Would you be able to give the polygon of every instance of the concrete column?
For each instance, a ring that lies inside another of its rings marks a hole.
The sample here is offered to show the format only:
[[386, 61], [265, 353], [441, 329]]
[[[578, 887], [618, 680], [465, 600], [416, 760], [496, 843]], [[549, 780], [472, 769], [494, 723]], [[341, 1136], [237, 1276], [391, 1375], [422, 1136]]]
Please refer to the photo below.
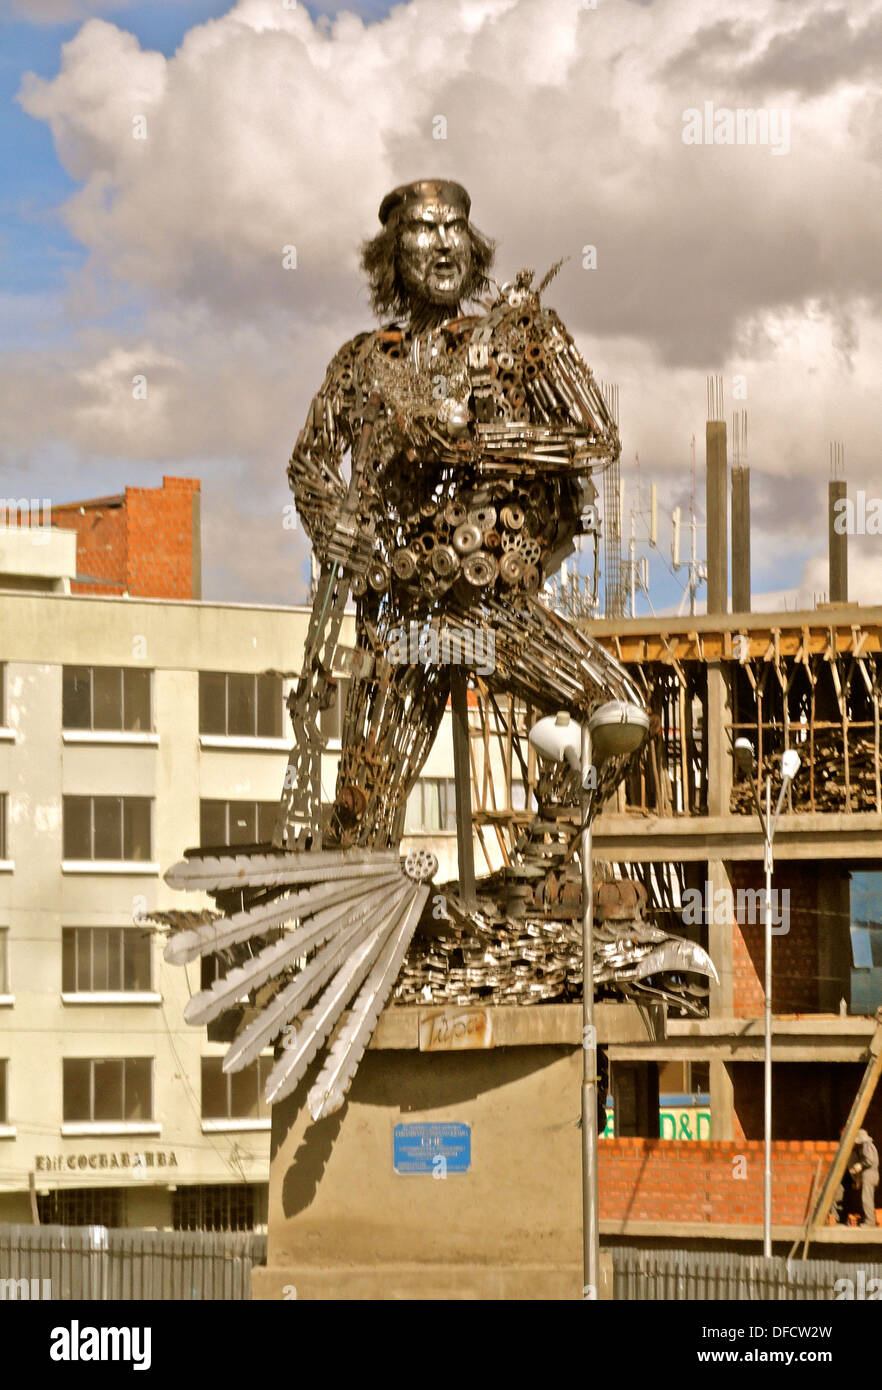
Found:
[[728, 510], [726, 425], [724, 421], [708, 421], [706, 427], [706, 499], [707, 587], [707, 613], [724, 613], [728, 611]]
[[733, 766], [729, 726], [730, 707], [728, 674], [722, 662], [709, 662], [707, 666], [707, 709], [705, 734], [707, 751], [708, 783], [708, 815], [713, 816], [729, 816], [730, 804], [733, 776]]
[[834, 603], [848, 603], [847, 536], [845, 532], [840, 533], [833, 528], [837, 514], [835, 510], [836, 503], [846, 498], [847, 488], [845, 479], [831, 479], [828, 484], [828, 542], [829, 564], [829, 602]]
[[[710, 982], [709, 1017], [732, 1018], [734, 1009], [733, 992], [733, 932], [734, 898], [728, 866], [723, 860], [713, 859], [707, 865], [708, 950], [720, 978], [720, 985]], [[734, 1091], [731, 1073], [724, 1062], [712, 1060], [710, 1064], [711, 1122], [713, 1140], [734, 1139]], [[725, 900], [725, 910], [719, 905]]]
[[733, 468], [731, 477], [732, 509], [731, 543], [732, 557], [732, 613], [750, 612], [751, 603], [751, 551], [750, 528], [750, 471], [747, 467]]

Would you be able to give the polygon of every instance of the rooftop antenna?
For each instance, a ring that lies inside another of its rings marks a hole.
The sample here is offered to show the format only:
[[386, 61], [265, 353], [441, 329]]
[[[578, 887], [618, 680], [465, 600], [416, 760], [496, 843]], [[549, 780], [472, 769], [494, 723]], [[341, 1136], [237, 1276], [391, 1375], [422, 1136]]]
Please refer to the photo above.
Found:
[[[621, 617], [624, 612], [624, 589], [622, 579], [622, 522], [624, 511], [624, 499], [619, 458], [616, 458], [603, 473], [604, 569], [604, 616], [609, 617]], [[616, 383], [601, 383], [601, 390], [610, 415], [617, 428], [619, 423], [619, 389]]]
[[[629, 616], [636, 617], [636, 599], [638, 591], [645, 594], [651, 613], [655, 615], [649, 592], [649, 558], [645, 555], [637, 558], [638, 539], [645, 540], [653, 548], [657, 548], [657, 489], [654, 483], [650, 484], [649, 509], [645, 510], [643, 506], [643, 491], [641, 483], [639, 453], [634, 453], [637, 472], [636, 501], [631, 507], [628, 558], [624, 566], [624, 586], [629, 596]], [[637, 531], [639, 522], [642, 535], [638, 538]]]
[[[707, 580], [707, 568], [705, 562], [700, 562], [697, 557], [697, 532], [699, 525], [696, 512], [696, 442], [694, 433], [691, 438], [691, 485], [689, 515], [690, 541], [690, 557], [688, 561], [681, 561], [680, 554], [681, 528], [681, 507], [675, 508], [672, 515], [672, 564], [675, 572], [685, 567], [688, 572], [687, 582], [678, 609], [678, 615], [682, 616], [688, 599], [690, 616], [696, 613], [696, 597], [699, 586]], [[712, 401], [711, 381], [716, 379], [708, 378], [708, 408], [711, 409]]]

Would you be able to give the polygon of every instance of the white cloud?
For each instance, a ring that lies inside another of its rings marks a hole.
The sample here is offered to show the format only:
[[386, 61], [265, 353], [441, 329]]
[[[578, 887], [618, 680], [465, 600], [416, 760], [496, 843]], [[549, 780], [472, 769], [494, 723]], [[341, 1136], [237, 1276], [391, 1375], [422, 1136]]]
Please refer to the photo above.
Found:
[[[583, 7], [573, 0], [413, 0], [374, 25], [347, 13], [320, 23], [273, 0], [241, 0], [228, 14], [192, 29], [173, 58], [144, 51], [123, 28], [92, 18], [66, 46], [56, 79], [25, 78], [20, 96], [26, 111], [51, 126], [60, 158], [81, 186], [63, 213], [91, 257], [84, 284], [71, 304], [80, 339], [68, 357], [13, 363], [2, 386], [4, 416], [19, 451], [59, 435], [87, 454], [230, 461], [231, 486], [243, 466], [270, 499], [283, 487], [288, 449], [328, 358], [342, 339], [371, 322], [357, 270], [357, 244], [375, 228], [379, 198], [395, 182], [429, 173], [458, 177], [471, 189], [476, 224], [500, 239], [499, 274], [571, 257], [549, 293], [600, 375], [620, 382], [626, 460], [639, 450], [645, 475], [659, 478], [668, 507], [688, 492], [689, 439], [703, 434], [705, 373], [747, 374], [753, 471], [783, 480], [778, 490], [755, 484], [755, 544], [798, 543], [822, 520], [827, 439], [845, 437], [854, 481], [873, 472], [879, 448], [876, 390], [882, 355], [876, 260], [882, 232], [882, 181], [875, 135], [882, 103], [877, 77], [858, 59], [874, 42], [882, 8], [871, 0], [854, 0], [844, 28], [823, 26], [824, 0], [786, 7], [775, 0], [744, 0], [735, 22], [713, 20], [698, 0]], [[686, 147], [682, 142], [682, 112], [704, 103], [786, 107], [792, 115], [791, 154], [774, 158], [767, 148]], [[100, 326], [100, 306], [114, 277], [143, 312], [137, 329], [112, 333]], [[137, 360], [154, 364], [154, 405], [134, 417], [123, 387]], [[822, 72], [808, 63], [814, 24], [828, 46]], [[580, 268], [584, 244], [597, 245], [598, 269]], [[282, 247], [297, 245], [298, 269], [282, 269]], [[431, 137], [436, 115], [447, 117], [447, 140]], [[145, 117], [146, 140], [132, 138], [136, 116]]]

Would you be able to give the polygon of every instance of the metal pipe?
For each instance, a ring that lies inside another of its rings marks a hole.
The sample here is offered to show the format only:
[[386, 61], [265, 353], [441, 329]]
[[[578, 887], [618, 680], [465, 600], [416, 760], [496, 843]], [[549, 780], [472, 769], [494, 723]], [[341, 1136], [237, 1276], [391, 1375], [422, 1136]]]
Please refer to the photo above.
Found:
[[772, 1175], [771, 1141], [772, 1121], [772, 898], [773, 830], [771, 814], [771, 775], [766, 780], [765, 849], [765, 948], [764, 1024], [764, 1125], [763, 1252], [765, 1257], [770, 1258], [772, 1254], [771, 1227]]
[[582, 904], [583, 1026], [582, 1030], [583, 1068], [581, 1116], [582, 1133], [583, 1199], [583, 1299], [597, 1299], [599, 1288], [599, 1224], [598, 1219], [597, 1146], [598, 1105], [597, 1098], [597, 1044], [594, 1020], [592, 836], [590, 820], [592, 808], [592, 791], [584, 786], [592, 761], [591, 736], [587, 720], [582, 726], [581, 757], [581, 790], [582, 828], [581, 836]]
[[458, 863], [460, 900], [467, 911], [472, 911], [476, 907], [472, 819], [467, 690], [467, 678], [461, 668], [452, 666], [450, 684], [451, 696]]

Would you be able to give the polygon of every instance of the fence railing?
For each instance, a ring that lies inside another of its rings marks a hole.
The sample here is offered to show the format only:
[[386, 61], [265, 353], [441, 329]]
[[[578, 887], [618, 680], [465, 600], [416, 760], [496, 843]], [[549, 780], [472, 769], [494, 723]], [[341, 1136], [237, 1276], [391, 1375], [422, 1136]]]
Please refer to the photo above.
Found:
[[623, 1247], [613, 1249], [614, 1299], [625, 1301], [674, 1300], [724, 1300], [747, 1301], [867, 1299], [882, 1297], [882, 1262], [844, 1261], [834, 1259], [792, 1260], [734, 1253], [686, 1251], [680, 1249]]
[[71, 1227], [44, 1225], [0, 1225], [0, 1300], [35, 1298], [102, 1300], [250, 1300], [252, 1267], [266, 1262], [267, 1236], [245, 1232], [172, 1232], [96, 1227]]

